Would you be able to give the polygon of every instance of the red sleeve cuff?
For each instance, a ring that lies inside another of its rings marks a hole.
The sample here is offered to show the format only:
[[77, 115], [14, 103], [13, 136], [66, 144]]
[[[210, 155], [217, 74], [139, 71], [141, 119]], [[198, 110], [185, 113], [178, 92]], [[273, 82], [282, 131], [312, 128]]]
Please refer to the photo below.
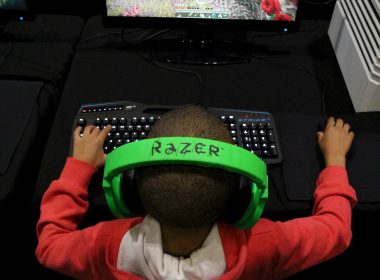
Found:
[[347, 172], [345, 168], [337, 165], [330, 165], [332, 166], [327, 166], [326, 168], [322, 170], [323, 171], [319, 174], [317, 183], [318, 185], [323, 183], [327, 180], [328, 181], [332, 180], [335, 178], [339, 180], [340, 182], [344, 182], [343, 181], [348, 184], [349, 181], [348, 180]]
[[353, 206], [357, 203], [357, 199], [355, 190], [350, 186], [346, 169], [340, 166], [328, 166], [321, 172], [318, 178], [317, 183], [317, 188], [314, 194], [315, 201], [318, 202], [328, 196], [332, 196], [337, 195], [346, 197], [350, 202], [351, 206]]
[[66, 163], [62, 171], [60, 176], [60, 180], [64, 181], [71, 185], [73, 183], [76, 185], [85, 185], [87, 186], [90, 182], [92, 177], [95, 173], [97, 170], [97, 168], [88, 164], [87, 163], [76, 159], [71, 157], [67, 157]]

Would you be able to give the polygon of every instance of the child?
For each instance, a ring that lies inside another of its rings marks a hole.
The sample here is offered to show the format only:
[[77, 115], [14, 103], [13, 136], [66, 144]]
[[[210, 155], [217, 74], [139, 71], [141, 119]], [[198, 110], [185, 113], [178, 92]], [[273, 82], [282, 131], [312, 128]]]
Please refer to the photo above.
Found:
[[[140, 217], [103, 222], [81, 230], [76, 229], [88, 209], [87, 188], [94, 173], [104, 164], [106, 157], [102, 149], [103, 144], [110, 127], [101, 130], [87, 125], [81, 138], [78, 127], [74, 133], [73, 156], [68, 159], [59, 179], [52, 182], [41, 203], [41, 214], [37, 227], [39, 243], [36, 252], [37, 259], [47, 267], [79, 279], [281, 279], [340, 254], [349, 246], [351, 239], [351, 210], [356, 201], [355, 191], [350, 187], [345, 167], [345, 158], [353, 139], [353, 133], [349, 131], [350, 126], [342, 120], [330, 118], [324, 131], [317, 133], [319, 146], [324, 156], [326, 167], [319, 176], [314, 196], [315, 200], [312, 216], [281, 222], [275, 222], [262, 218], [251, 229], [242, 230], [223, 222], [224, 215], [238, 187], [239, 180], [236, 175], [223, 170], [178, 165], [168, 166], [143, 167], [135, 171], [135, 181], [142, 204], [148, 214], [144, 217]], [[197, 106], [191, 106], [168, 112], [155, 124], [149, 137], [174, 136], [192, 136], [230, 142], [230, 134], [223, 124], [207, 111]]]

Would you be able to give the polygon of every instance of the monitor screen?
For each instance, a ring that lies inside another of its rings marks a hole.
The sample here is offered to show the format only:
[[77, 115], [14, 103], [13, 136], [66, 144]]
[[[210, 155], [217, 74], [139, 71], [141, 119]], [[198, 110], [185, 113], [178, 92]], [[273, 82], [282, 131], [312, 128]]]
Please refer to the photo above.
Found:
[[32, 18], [32, 14], [30, 8], [29, 10], [28, 0], [0, 0], [0, 22], [5, 22], [11, 20], [17, 20], [21, 21], [28, 20]]
[[165, 35], [161, 36], [160, 32], [154, 33], [132, 45], [150, 51], [146, 58], [168, 62], [198, 64], [220, 64], [249, 62], [255, 53], [264, 51], [268, 55], [278, 55], [270, 50], [263, 50], [262, 46], [250, 41], [248, 33], [252, 31], [267, 32], [292, 32], [298, 30], [303, 0], [104, 0], [103, 26], [108, 27], [131, 28], [136, 27], [144, 29], [149, 28], [155, 29], [164, 28], [170, 32], [174, 30], [185, 30], [184, 36], [165, 40]]
[[155, 26], [172, 24], [174, 26], [187, 26], [196, 24], [205, 25], [213, 25], [236, 26], [245, 27], [249, 29], [267, 30], [290, 31], [297, 26], [299, 12], [299, 8], [301, 0], [105, 0], [104, 19], [105, 25], [112, 26], [120, 26], [124, 24], [127, 26], [144, 23], [144, 24]]

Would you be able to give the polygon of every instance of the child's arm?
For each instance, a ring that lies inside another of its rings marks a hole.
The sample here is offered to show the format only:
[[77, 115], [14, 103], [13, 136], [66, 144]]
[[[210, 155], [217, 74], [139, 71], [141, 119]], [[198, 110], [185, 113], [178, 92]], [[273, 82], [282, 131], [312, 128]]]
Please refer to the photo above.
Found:
[[79, 133], [80, 127], [75, 130], [74, 135], [73, 158], [68, 159], [59, 179], [52, 182], [45, 194], [42, 200], [40, 217], [37, 226], [38, 245], [36, 249], [36, 255], [39, 261], [47, 267], [75, 277], [83, 277], [88, 278], [92, 269], [90, 259], [88, 252], [90, 245], [88, 239], [95, 235], [96, 228], [90, 228], [82, 230], [77, 230], [78, 225], [84, 216], [88, 208], [88, 203], [87, 198], [88, 194], [87, 189], [92, 177], [96, 170], [104, 164], [106, 156], [103, 151], [103, 143], [111, 127], [100, 130], [92, 126], [89, 126], [85, 128], [82, 138]]
[[339, 119], [335, 122], [333, 118], [329, 118], [325, 131], [317, 133], [319, 145], [325, 159], [326, 167], [319, 176], [317, 182], [317, 187], [314, 194], [315, 201], [312, 216], [310, 217], [296, 219], [281, 223], [277, 223], [276, 228], [276, 234], [279, 243], [280, 253], [277, 265], [275, 269], [277, 273], [278, 278], [282, 278], [327, 260], [341, 253], [348, 248], [352, 238], [351, 225], [351, 220], [352, 208], [356, 202], [356, 195], [354, 190], [349, 184], [347, 173], [345, 169], [346, 155], [349, 150], [353, 140], [353, 132], [349, 132], [350, 126]]

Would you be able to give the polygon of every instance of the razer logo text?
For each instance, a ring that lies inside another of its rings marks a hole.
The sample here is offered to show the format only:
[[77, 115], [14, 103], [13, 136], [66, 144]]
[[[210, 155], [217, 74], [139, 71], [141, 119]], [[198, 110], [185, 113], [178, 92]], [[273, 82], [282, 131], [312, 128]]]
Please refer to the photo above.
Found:
[[163, 153], [167, 155], [173, 155], [171, 154], [179, 155], [177, 154], [185, 155], [189, 153], [193, 153], [201, 155], [202, 154], [206, 154], [211, 157], [214, 156], [219, 157], [219, 153], [222, 148], [214, 145], [208, 145], [201, 142], [195, 143], [184, 142], [178, 143], [167, 143], [163, 146], [160, 140], [155, 140], [151, 148], [151, 156], [154, 156], [155, 154], [159, 154]]

